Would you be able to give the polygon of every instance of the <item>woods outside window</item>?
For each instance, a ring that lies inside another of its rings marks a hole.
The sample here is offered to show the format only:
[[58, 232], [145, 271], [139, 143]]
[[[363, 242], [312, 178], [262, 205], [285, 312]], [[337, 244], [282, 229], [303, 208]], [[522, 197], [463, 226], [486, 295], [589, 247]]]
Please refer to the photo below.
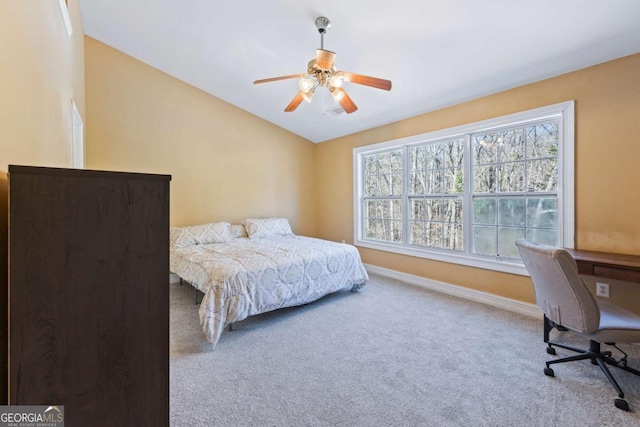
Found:
[[513, 242], [522, 237], [544, 244], [573, 247], [574, 211], [573, 200], [574, 170], [573, 101], [413, 137], [354, 149], [355, 229], [354, 242], [360, 246], [526, 275]]

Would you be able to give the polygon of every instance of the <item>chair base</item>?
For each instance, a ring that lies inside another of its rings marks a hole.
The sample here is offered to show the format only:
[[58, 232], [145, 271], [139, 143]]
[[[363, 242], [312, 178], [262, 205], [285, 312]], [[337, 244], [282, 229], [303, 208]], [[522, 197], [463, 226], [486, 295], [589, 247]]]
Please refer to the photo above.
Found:
[[554, 360], [547, 361], [544, 371], [545, 375], [554, 377], [554, 372], [550, 365], [560, 363], [589, 359], [592, 364], [599, 366], [601, 370], [618, 393], [618, 398], [613, 401], [617, 408], [628, 411], [629, 407], [621, 388], [611, 373], [607, 365], [613, 366], [631, 373], [640, 377], [640, 371], [634, 369], [627, 366], [624, 358], [624, 363], [613, 358], [611, 351], [601, 351], [601, 343], [590, 339], [589, 349], [584, 349], [550, 341], [549, 336], [551, 329], [558, 326], [544, 315], [544, 341], [547, 345], [547, 353], [555, 356], [556, 352], [552, 346], [558, 347], [573, 351], [579, 354]]

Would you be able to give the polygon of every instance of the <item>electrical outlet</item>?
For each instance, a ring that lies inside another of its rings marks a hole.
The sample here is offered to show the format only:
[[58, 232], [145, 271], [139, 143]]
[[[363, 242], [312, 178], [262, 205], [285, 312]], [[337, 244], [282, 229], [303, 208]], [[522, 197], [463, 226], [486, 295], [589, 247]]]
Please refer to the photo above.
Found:
[[344, 244], [347, 242], [344, 240], [343, 240], [340, 242]]
[[598, 296], [608, 298], [610, 297], [610, 287], [609, 283], [600, 282], [596, 282], [596, 296]]

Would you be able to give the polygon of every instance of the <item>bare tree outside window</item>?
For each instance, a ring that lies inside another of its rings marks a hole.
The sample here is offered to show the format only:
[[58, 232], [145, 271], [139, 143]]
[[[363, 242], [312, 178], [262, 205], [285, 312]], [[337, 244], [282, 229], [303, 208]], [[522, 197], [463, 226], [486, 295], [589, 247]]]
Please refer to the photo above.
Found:
[[364, 156], [364, 180], [365, 186], [363, 199], [364, 209], [363, 235], [369, 239], [393, 242], [402, 242], [402, 207], [401, 199], [403, 191], [403, 150], [396, 150]]
[[409, 170], [410, 182], [408, 198], [411, 209], [410, 216], [410, 235], [409, 243], [413, 245], [456, 251], [462, 251], [464, 242], [462, 221], [463, 213], [463, 200], [461, 196], [464, 186], [463, 178], [464, 138], [415, 146], [409, 148]]

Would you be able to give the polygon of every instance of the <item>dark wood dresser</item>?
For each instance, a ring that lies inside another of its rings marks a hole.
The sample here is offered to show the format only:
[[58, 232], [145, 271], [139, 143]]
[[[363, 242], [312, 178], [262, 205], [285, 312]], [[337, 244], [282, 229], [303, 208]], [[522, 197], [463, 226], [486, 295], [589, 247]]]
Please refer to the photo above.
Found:
[[169, 190], [170, 176], [9, 165], [9, 404], [64, 405], [65, 426], [169, 426]]

